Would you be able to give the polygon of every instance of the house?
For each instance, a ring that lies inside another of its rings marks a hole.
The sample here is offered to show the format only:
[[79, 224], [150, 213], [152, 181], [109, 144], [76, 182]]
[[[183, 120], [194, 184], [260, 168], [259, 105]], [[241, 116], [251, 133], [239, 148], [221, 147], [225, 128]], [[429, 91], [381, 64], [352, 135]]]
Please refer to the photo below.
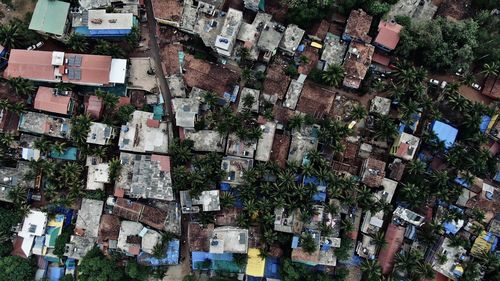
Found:
[[226, 177], [221, 181], [226, 183], [238, 185], [244, 183], [242, 178], [244, 173], [253, 166], [253, 159], [248, 159], [237, 157], [227, 156], [222, 159], [221, 165], [221, 169], [226, 172]]
[[500, 80], [498, 76], [491, 75], [487, 77], [487, 78], [481, 92], [482, 94], [492, 98], [496, 100], [500, 100]]
[[374, 188], [381, 186], [385, 176], [385, 171], [386, 163], [382, 161], [373, 158], [369, 158], [364, 160], [360, 174], [362, 184], [363, 182], [366, 186]]
[[80, 85], [93, 86], [111, 86], [115, 84], [125, 84], [127, 60], [123, 59], [114, 59], [110, 56], [79, 54], [66, 53], [57, 51], [45, 51], [14, 49], [10, 51], [9, 63], [3, 74], [3, 78], [18, 77], [41, 82], [60, 83], [60, 82]]
[[400, 221], [400, 220], [414, 225], [418, 227], [422, 225], [426, 218], [412, 211], [407, 209], [400, 206], [398, 206], [394, 212], [393, 213], [393, 214], [395, 221]]
[[383, 20], [381, 20], [378, 26], [378, 33], [373, 43], [374, 46], [384, 51], [389, 52], [393, 51], [396, 47], [399, 41], [400, 37], [400, 33], [403, 27], [392, 20], [388, 22]]
[[343, 40], [348, 41], [356, 40], [361, 42], [370, 43], [372, 38], [368, 34], [371, 24], [372, 20], [372, 16], [369, 15], [361, 9], [356, 10], [351, 10], [342, 38]]
[[[276, 133], [273, 140], [270, 157], [269, 159], [276, 162], [279, 166], [283, 168], [286, 166], [288, 155], [290, 144], [290, 136], [283, 134]], [[256, 159], [256, 160], [261, 161], [261, 160]]]
[[36, 161], [40, 159], [41, 155], [41, 150], [36, 148], [35, 145], [35, 141], [39, 140], [41, 137], [28, 134], [21, 134], [20, 137], [19, 143], [21, 155], [21, 159], [29, 161]]
[[159, 84], [158, 80], [156, 76], [156, 72], [155, 65], [153, 61], [150, 57], [135, 57], [129, 58], [128, 79], [127, 84], [127, 88], [135, 90], [141, 90], [152, 93], [159, 93]]
[[255, 155], [255, 160], [262, 161], [266, 162], [270, 160], [273, 146], [274, 142], [276, 127], [276, 122], [266, 121], [265, 124], [260, 125], [263, 132], [262, 137], [258, 140], [257, 147]]
[[183, 4], [175, 0], [153, 0], [151, 1], [153, 12], [154, 18], [159, 24], [163, 24], [168, 25], [175, 27], [180, 27], [181, 17], [183, 13]]
[[466, 250], [461, 246], [456, 247], [451, 245], [452, 244], [449, 238], [446, 237], [441, 243], [440, 247], [436, 250], [436, 254], [442, 254], [447, 257], [446, 261], [442, 264], [437, 262], [432, 265], [433, 269], [441, 274], [454, 281], [459, 280], [463, 273], [464, 272], [463, 261], [466, 256]]
[[207, 190], [209, 191], [204, 191], [196, 198], [191, 197], [189, 191], [180, 191], [180, 198], [181, 210], [183, 214], [188, 213], [197, 213], [200, 211], [200, 207], [198, 205], [202, 206], [202, 212], [216, 211], [220, 211], [221, 209], [220, 205], [219, 190]]
[[120, 161], [121, 165], [120, 174], [117, 178], [115, 185], [115, 194], [120, 190], [129, 197], [136, 198], [152, 199], [172, 201], [174, 198], [173, 196], [170, 160], [169, 156], [153, 154], [154, 155], [144, 155], [121, 152], [120, 155]]
[[99, 225], [104, 203], [103, 201], [96, 200], [84, 198], [82, 201], [80, 211], [79, 209], [75, 227], [75, 234], [80, 235], [78, 236], [97, 238], [98, 234]]
[[230, 8], [229, 9], [225, 17], [225, 20], [220, 34], [216, 36], [215, 45], [215, 49], [218, 54], [225, 57], [231, 57], [239, 30], [243, 19], [243, 12]]
[[36, 134], [50, 136], [50, 137], [68, 139], [70, 138], [71, 124], [70, 120], [66, 118], [60, 117], [55, 117], [40, 113], [27, 111], [21, 114], [19, 122], [19, 131]]
[[[33, 253], [38, 255], [42, 255], [46, 257], [56, 257], [53, 253], [56, 243], [57, 239], [62, 232], [66, 216], [62, 214], [57, 214], [48, 220], [47, 224], [45, 234], [44, 236], [40, 237], [43, 242], [37, 249], [37, 253], [35, 253], [35, 247], [34, 245]], [[35, 245], [37, 244], [35, 241]]]
[[166, 248], [164, 254], [161, 258], [158, 258], [153, 255], [143, 251], [138, 255], [137, 259], [139, 264], [147, 266], [171, 265], [179, 264], [180, 250], [180, 240], [176, 239], [173, 239], [167, 243]]
[[438, 5], [434, 4], [432, 0], [423, 0], [419, 1], [409, 0], [399, 0], [398, 2], [391, 6], [390, 12], [385, 16], [390, 19], [396, 18], [396, 16], [406, 16], [411, 18], [416, 21], [424, 21], [431, 20], [438, 9]]
[[91, 9], [81, 12], [83, 13], [73, 13], [72, 27], [75, 34], [95, 38], [110, 38], [123, 37], [129, 35], [136, 24], [135, 23], [134, 15], [131, 13], [119, 13], [115, 12], [109, 13], [104, 9]]
[[278, 97], [279, 99], [283, 99], [287, 92], [291, 78], [285, 74], [281, 66], [276, 64], [271, 63], [267, 69], [266, 77], [263, 83], [263, 88], [262, 92], [265, 94]]
[[370, 113], [374, 113], [382, 115], [388, 115], [390, 111], [391, 101], [390, 99], [378, 96], [376, 96], [371, 100], [370, 105]]
[[71, 115], [75, 106], [75, 102], [72, 97], [72, 93], [69, 91], [59, 91], [59, 89], [40, 86], [37, 91], [34, 102], [34, 109], [43, 111], [53, 113], [64, 115]]
[[200, 107], [200, 101], [195, 98], [173, 98], [172, 101], [173, 108], [176, 118], [175, 116], [176, 125], [180, 127], [187, 128], [194, 128], [197, 117]]
[[20, 120], [20, 116], [17, 114], [10, 111], [4, 109], [0, 109], [0, 132], [4, 133], [8, 133], [14, 135], [18, 135], [18, 125]]
[[454, 143], [457, 135], [458, 134], [458, 130], [450, 125], [447, 124], [440, 121], [433, 121], [431, 124], [431, 128], [432, 132], [436, 135], [439, 140], [440, 141], [444, 142], [444, 145], [446, 149], [450, 148]]
[[102, 214], [98, 232], [98, 242], [103, 245], [110, 249], [116, 249], [121, 225], [119, 217], [111, 214]]
[[210, 243], [209, 252], [215, 254], [229, 253], [233, 253], [246, 254], [248, 250], [248, 238], [249, 240], [248, 230], [230, 226], [225, 226], [219, 227], [213, 229], [212, 235], [209, 239]]
[[213, 130], [201, 130], [197, 131], [190, 129], [184, 129], [184, 134], [185, 138], [194, 142], [193, 149], [194, 151], [205, 152], [213, 151], [216, 152], [224, 152], [226, 145], [226, 138], [220, 135], [217, 131]]
[[141, 5], [144, 9], [144, 4], [138, 0], [119, 0], [115, 1], [109, 0], [79, 0], [78, 2], [80, 6], [83, 10], [99, 9], [103, 9], [107, 7], [113, 7], [115, 12], [122, 13], [132, 13], [136, 16], [139, 16], [138, 9]]
[[291, 24], [286, 27], [284, 34], [280, 42], [278, 47], [286, 54], [292, 56], [294, 55], [305, 33], [305, 31], [297, 26], [298, 25]]
[[360, 43], [355, 41], [351, 41], [345, 58], [343, 67], [346, 73], [343, 82], [343, 86], [350, 88], [358, 89], [368, 70], [369, 69], [374, 51], [374, 47], [372, 45], [364, 43]]
[[109, 164], [107, 163], [99, 163], [101, 164], [92, 165], [88, 166], [87, 178], [86, 187], [87, 190], [104, 190], [104, 185], [108, 183], [110, 183], [109, 178]]
[[293, 110], [295, 110], [298, 101], [301, 93], [304, 86], [304, 83], [297, 80], [293, 79], [290, 84], [287, 91], [284, 103], [283, 104], [284, 106]]
[[91, 144], [104, 145], [110, 145], [115, 138], [116, 138], [117, 130], [115, 127], [103, 123], [93, 122], [92, 121], [90, 128], [87, 138], [87, 143]]
[[188, 225], [188, 234], [187, 232], [189, 251], [194, 252], [209, 252], [209, 237], [211, 237], [214, 229], [214, 224], [202, 225], [197, 222], [190, 222]]
[[253, 141], [248, 141], [242, 140], [233, 133], [231, 133], [228, 138], [226, 152], [226, 154], [232, 156], [250, 158], [254, 158], [255, 152], [257, 147], [257, 143]]
[[320, 248], [320, 240], [321, 242], [320, 232], [316, 230], [308, 230], [304, 231], [303, 235], [307, 234], [311, 235], [315, 243], [316, 249], [313, 253], [308, 253], [301, 247], [302, 237], [298, 236], [294, 236], [292, 239], [292, 246], [291, 244], [292, 250], [291, 257], [292, 261], [304, 264], [311, 266], [315, 266], [319, 264]]
[[297, 104], [296, 111], [312, 116], [317, 119], [322, 119], [324, 116], [329, 114], [333, 107], [335, 101], [336, 95], [335, 91], [328, 89], [310, 81], [305, 81], [299, 100]]
[[80, 260], [94, 247], [97, 240], [97, 237], [85, 237], [74, 235], [72, 235], [69, 242], [65, 246], [64, 256], [65, 256], [71, 259]]
[[48, 220], [48, 215], [44, 212], [34, 210], [30, 210], [29, 214], [25, 217], [21, 228], [17, 236], [22, 238], [21, 250], [19, 253], [25, 257], [29, 257], [33, 254], [32, 250], [35, 240], [39, 238], [45, 234], [46, 227]]
[[62, 38], [66, 33], [68, 29], [69, 25], [68, 14], [70, 7], [70, 3], [56, 0], [38, 0], [32, 15], [31, 20], [29, 25], [29, 29], [39, 32], [43, 34], [47, 34], [58, 38]]
[[119, 235], [117, 244], [117, 248], [126, 254], [126, 255], [135, 256], [139, 255], [141, 251], [152, 254], [154, 246], [161, 240], [161, 235], [157, 231], [146, 228], [140, 223], [131, 221], [122, 221], [121, 223]]
[[263, 58], [265, 62], [269, 62], [269, 61], [281, 42], [281, 40], [284, 35], [285, 27], [275, 22], [271, 21], [264, 25], [262, 32], [257, 43], [257, 48], [261, 51], [265, 53]]
[[320, 60], [324, 62], [323, 70], [327, 70], [329, 65], [335, 65], [333, 64], [341, 65], [343, 64], [345, 55], [348, 48], [348, 43], [344, 41], [338, 36], [331, 33], [326, 33], [326, 36], [324, 42]]
[[418, 148], [420, 142], [420, 138], [410, 134], [402, 132], [397, 138], [394, 143], [390, 150], [390, 154], [408, 161], [413, 159], [415, 155]]
[[242, 112], [245, 107], [244, 105], [245, 97], [249, 96], [253, 97], [253, 102], [249, 108], [248, 109], [253, 112], [258, 112], [259, 110], [259, 106], [260, 90], [253, 89], [245, 87], [241, 90], [238, 106], [238, 112]]
[[314, 125], [305, 125], [298, 129], [293, 130], [289, 153], [288, 156], [288, 161], [297, 163], [301, 163], [305, 160], [306, 156], [309, 151], [316, 150], [318, 145], [319, 137], [320, 126], [316, 124]]
[[300, 234], [303, 228], [303, 223], [301, 220], [301, 213], [299, 209], [295, 209], [292, 211], [286, 210], [283, 208], [276, 208], [274, 214], [275, 212], [274, 229], [276, 231], [289, 233]]
[[272, 18], [272, 15], [265, 13], [259, 12], [255, 17], [252, 23], [242, 22], [237, 38], [237, 40], [243, 42], [243, 46], [249, 50], [249, 54], [248, 59], [253, 60], [257, 60], [259, 56], [260, 51], [258, 48], [257, 44], [263, 30], [262, 27], [271, 22]]
[[[385, 215], [383, 211], [380, 211], [376, 213], [372, 213], [371, 211], [366, 211], [364, 217], [363, 222], [360, 228], [361, 232], [366, 234], [373, 235], [377, 234], [381, 229], [383, 225]], [[386, 203], [391, 203], [395, 191], [398, 184], [397, 182], [387, 178], [384, 178], [382, 184], [383, 190], [377, 191], [374, 195], [374, 199], [379, 202]]]
[[248, 256], [245, 274], [252, 277], [258, 278], [262, 278], [264, 277], [265, 265], [265, 259], [261, 257], [261, 253], [260, 249], [256, 248], [249, 248], [248, 252]]
[[244, 0], [244, 7], [254, 12], [258, 12], [260, 10], [264, 10], [265, 1], [263, 0]]
[[153, 119], [153, 113], [141, 111], [134, 111], [131, 120], [124, 125], [122, 125], [119, 140], [119, 144], [120, 150], [141, 153], [149, 152], [158, 153], [167, 153], [169, 144], [168, 139], [168, 132], [170, 129], [168, 123]]
[[389, 225], [385, 234], [384, 239], [387, 245], [381, 249], [378, 256], [378, 261], [382, 269], [382, 274], [386, 275], [387, 274], [391, 273], [394, 266], [394, 262], [395, 256], [400, 250], [403, 244], [404, 237], [405, 231], [405, 227], [400, 226], [393, 224], [389, 224]]
[[[12, 202], [9, 196], [9, 192], [14, 189], [20, 187], [29, 189], [34, 187], [34, 181], [27, 181], [26, 176], [31, 172], [30, 166], [27, 162], [21, 161], [17, 161], [15, 167], [4, 166], [0, 167], [0, 201]], [[26, 199], [28, 198], [28, 194], [26, 192]]]
[[102, 118], [104, 111], [104, 102], [102, 98], [95, 95], [88, 95], [90, 96], [85, 96], [84, 99], [85, 113], [95, 120], [98, 120]]

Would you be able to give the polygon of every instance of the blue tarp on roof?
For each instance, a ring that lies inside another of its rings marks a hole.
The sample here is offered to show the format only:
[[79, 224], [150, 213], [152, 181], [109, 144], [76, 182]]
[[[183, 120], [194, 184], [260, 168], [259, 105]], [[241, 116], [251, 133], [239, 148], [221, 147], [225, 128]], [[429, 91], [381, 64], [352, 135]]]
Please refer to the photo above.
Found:
[[454, 144], [458, 131], [457, 129], [445, 123], [438, 121], [434, 121], [432, 124], [432, 131], [435, 133], [439, 140], [444, 142], [445, 146], [445, 148], [449, 148], [450, 147]]
[[220, 183], [220, 190], [223, 191], [230, 191], [231, 189], [231, 187], [229, 183]]
[[278, 259], [276, 258], [271, 257], [267, 257], [265, 263], [265, 267], [264, 276], [265, 278], [269, 278], [280, 279], [280, 264]]
[[491, 120], [491, 117], [484, 115], [486, 116], [482, 116], [482, 120], [480, 125], [479, 127], [480, 131], [484, 133], [486, 131]]
[[224, 192], [230, 192], [234, 199], [234, 207], [239, 208], [243, 208], [243, 203], [240, 197], [240, 194], [238, 190], [234, 189], [227, 183], [220, 183], [220, 190]]
[[262, 277], [256, 277], [248, 275], [247, 276], [246, 281], [262, 281]]
[[470, 183], [469, 183], [464, 179], [459, 176], [457, 176], [454, 181], [456, 183], [462, 186], [467, 188], [470, 187]]
[[293, 249], [297, 248], [299, 243], [299, 237], [297, 236], [293, 236], [291, 246], [292, 250]]
[[52, 158], [66, 160], [70, 160], [74, 161], [77, 160], [78, 149], [75, 147], [68, 147], [70, 148], [66, 148], [62, 154], [56, 151], [52, 150], [50, 154], [51, 159]]
[[165, 250], [165, 255], [163, 259], [159, 259], [149, 254], [142, 252], [138, 255], [138, 262], [145, 265], [149, 266], [172, 265], [179, 263], [179, 258], [180, 240], [171, 240]]
[[451, 234], [455, 235], [459, 230], [460, 228], [456, 227], [458, 226], [452, 222], [445, 222], [443, 225], [446, 234]]
[[65, 265], [68, 270], [72, 270], [76, 269], [76, 260], [71, 258], [68, 258], [65, 263]]
[[64, 267], [49, 267], [49, 280], [52, 281], [59, 281], [59, 280], [63, 275], [64, 277]]
[[153, 107], [153, 114], [154, 112], [153, 119], [156, 120], [161, 120], [163, 118], [164, 114], [164, 110], [162, 105], [160, 104], [158, 104]]

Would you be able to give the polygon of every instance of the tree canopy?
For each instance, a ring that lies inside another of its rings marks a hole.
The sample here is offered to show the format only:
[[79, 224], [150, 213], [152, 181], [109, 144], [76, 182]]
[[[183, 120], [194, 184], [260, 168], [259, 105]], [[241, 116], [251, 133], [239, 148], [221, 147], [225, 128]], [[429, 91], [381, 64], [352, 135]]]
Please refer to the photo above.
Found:
[[8, 256], [0, 258], [0, 280], [18, 281], [22, 281], [33, 280], [35, 274], [36, 268], [34, 264], [30, 260], [26, 259], [16, 256]]
[[122, 280], [125, 275], [123, 269], [119, 267], [111, 260], [105, 257], [99, 248], [95, 247], [84, 256], [80, 263], [78, 267], [78, 274], [79, 280], [84, 281], [118, 281]]

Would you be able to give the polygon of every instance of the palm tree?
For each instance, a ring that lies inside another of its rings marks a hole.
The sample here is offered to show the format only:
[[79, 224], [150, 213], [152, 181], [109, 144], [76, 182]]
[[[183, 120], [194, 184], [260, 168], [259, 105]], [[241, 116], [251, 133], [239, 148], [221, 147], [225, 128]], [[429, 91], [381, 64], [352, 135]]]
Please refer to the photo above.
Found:
[[393, 121], [389, 116], [385, 115], [381, 115], [376, 119], [375, 124], [375, 130], [376, 128], [375, 137], [377, 139], [381, 139], [387, 141], [388, 141], [394, 138], [398, 133], [397, 129]]
[[34, 147], [42, 152], [47, 152], [50, 148], [50, 142], [44, 137], [42, 137], [34, 141]]
[[405, 88], [402, 86], [394, 84], [391, 84], [389, 90], [389, 95], [395, 102], [399, 102], [401, 99], [405, 94]]
[[410, 161], [406, 166], [406, 168], [407, 172], [411, 175], [420, 175], [424, 173], [426, 169], [426, 164], [418, 159], [417, 159]]
[[288, 122], [288, 128], [291, 130], [296, 129], [300, 129], [304, 122], [304, 120], [302, 116], [300, 115], [295, 115], [291, 117]]
[[73, 51], [79, 53], [85, 53], [88, 51], [88, 47], [89, 45], [86, 37], [82, 35], [76, 33], [72, 33], [65, 42], [66, 45]]
[[22, 78], [18, 77], [15, 77], [7, 79], [7, 83], [10, 87], [18, 96], [23, 97], [25, 98], [30, 96], [34, 93], [36, 89], [32, 81]]
[[314, 253], [317, 249], [317, 247], [316, 243], [314, 239], [310, 233], [306, 233], [301, 236], [300, 243], [301, 248], [307, 253], [310, 254]]
[[235, 203], [235, 197], [229, 192], [221, 192], [220, 197], [220, 203], [222, 207], [230, 207], [234, 205]]
[[402, 102], [400, 108], [401, 118], [405, 123], [409, 123], [412, 121], [413, 117], [419, 110], [419, 104], [411, 99], [410, 99], [406, 102]]
[[7, 24], [0, 25], [0, 39], [1, 45], [8, 49], [12, 49], [17, 48], [22, 46], [26, 43], [22, 41], [24, 36], [23, 37], [21, 30], [21, 23], [19, 22], [9, 22], [11, 23]]
[[430, 174], [430, 178], [429, 179], [432, 184], [438, 187], [444, 187], [448, 186], [448, 184], [450, 177], [448, 174], [448, 171], [444, 170], [439, 171], [435, 170]]
[[451, 95], [447, 95], [447, 104], [450, 106], [452, 110], [459, 112], [465, 112], [470, 106], [470, 102], [465, 98], [458, 94], [449, 94]]
[[212, 91], [208, 91], [203, 95], [203, 99], [206, 104], [210, 107], [214, 107], [217, 103], [218, 99], [217, 95], [213, 92]]
[[119, 97], [111, 93], [98, 89], [94, 92], [96, 96], [101, 98], [104, 104], [105, 108], [107, 112], [112, 112], [114, 109], [119, 100]]
[[382, 269], [380, 265], [376, 259], [366, 259], [361, 265], [361, 270], [364, 276], [363, 280], [370, 281], [379, 281], [382, 276]]
[[420, 77], [417, 77], [416, 69], [412, 66], [406, 62], [402, 62], [404, 63], [399, 64], [396, 70], [393, 75], [396, 79], [397, 83], [398, 84], [406, 86], [411, 85]]
[[90, 130], [90, 127], [92, 122], [90, 116], [86, 115], [80, 115], [72, 117], [71, 122], [71, 130], [70, 134], [72, 139], [80, 146], [81, 146], [85, 145], [88, 134]]
[[14, 188], [12, 188], [9, 190], [8, 197], [15, 205], [20, 204], [26, 202], [28, 193], [27, 192], [27, 188], [23, 185], [19, 185]]
[[9, 105], [8, 110], [18, 115], [26, 111], [26, 108], [24, 103], [20, 102], [16, 103], [13, 103]]
[[342, 83], [345, 74], [342, 66], [338, 64], [330, 64], [327, 69], [322, 75], [322, 78], [325, 83], [330, 86], [337, 87]]
[[5, 147], [9, 147], [10, 145], [14, 140], [14, 136], [11, 134], [5, 133], [1, 133], [0, 136], [0, 145], [4, 146]]
[[434, 272], [433, 268], [431, 264], [424, 261], [419, 261], [417, 264], [417, 266], [415, 272], [414, 270], [412, 275], [418, 280], [426, 279], [427, 280], [432, 280], [432, 279], [434, 276]]
[[[483, 65], [483, 70], [481, 71], [485, 76], [482, 84], [485, 85], [487, 79], [491, 76], [498, 76], [500, 71], [500, 65], [499, 65], [495, 62], [491, 63], [487, 63]], [[494, 86], [494, 83], [493, 84]]]
[[111, 56], [115, 58], [123, 58], [124, 56], [124, 52], [122, 48], [116, 44], [108, 42], [109, 41], [103, 40], [98, 40], [96, 44], [92, 53], [98, 55], [106, 55]]
[[386, 234], [382, 231], [380, 231], [375, 234], [376, 235], [371, 236], [372, 238], [372, 242], [376, 247], [377, 251], [378, 251], [384, 247], [385, 247], [387, 243], [384, 238], [384, 234]]
[[64, 154], [64, 153], [66, 149], [66, 143], [62, 142], [56, 142], [51, 145], [52, 152], [53, 151], [60, 154]]
[[10, 107], [10, 103], [8, 99], [0, 99], [0, 110], [8, 110]]
[[367, 113], [366, 109], [362, 106], [359, 104], [355, 106], [354, 106], [351, 111], [350, 114], [350, 118], [354, 120], [360, 120], [366, 117]]

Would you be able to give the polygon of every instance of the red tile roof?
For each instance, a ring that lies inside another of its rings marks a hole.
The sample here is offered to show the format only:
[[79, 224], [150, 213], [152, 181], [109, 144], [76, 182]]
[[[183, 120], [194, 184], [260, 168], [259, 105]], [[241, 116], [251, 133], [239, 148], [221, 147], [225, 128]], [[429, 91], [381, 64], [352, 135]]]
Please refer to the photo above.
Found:
[[125, 192], [123, 188], [115, 188], [114, 192], [114, 196], [123, 198], [124, 196], [124, 194]]
[[483, 86], [482, 93], [483, 94], [492, 98], [496, 99], [500, 99], [500, 77], [497, 77], [491, 76], [486, 79], [485, 85]]
[[356, 10], [352, 10], [350, 14], [346, 24], [345, 33], [349, 35], [350, 37], [360, 39], [368, 43], [371, 41], [371, 37], [367, 35], [370, 29], [371, 24], [372, 20], [372, 16], [369, 15], [361, 9]]
[[44, 87], [40, 86], [38, 89], [35, 99], [34, 104], [34, 109], [41, 110], [54, 113], [63, 114], [68, 114], [69, 105], [71, 100], [71, 96], [55, 95], [54, 92], [54, 88]]
[[372, 59], [375, 62], [382, 65], [387, 66], [390, 64], [390, 57], [378, 53], [374, 53]]
[[390, 224], [386, 232], [385, 236], [386, 246], [382, 248], [379, 254], [378, 260], [382, 268], [382, 273], [385, 275], [391, 272], [394, 265], [394, 258], [395, 254], [399, 251], [403, 243], [405, 228], [400, 226], [397, 226], [393, 224]]
[[343, 83], [343, 85], [348, 87], [355, 88], [359, 88], [362, 80], [363, 80], [370, 66], [372, 58], [374, 51], [374, 47], [369, 44], [360, 43], [352, 41], [350, 44], [348, 53], [346, 56], [344, 64], [344, 69], [346, 73]]
[[151, 156], [151, 160], [154, 161], [158, 161], [160, 166], [160, 169], [161, 171], [170, 172], [170, 157], [168, 156], [162, 155], [158, 155], [154, 154]]
[[116, 216], [109, 214], [102, 214], [101, 219], [99, 227], [98, 237], [100, 242], [111, 240], [117, 240], [119, 235], [120, 229], [120, 219]]
[[151, 128], [159, 128], [160, 124], [160, 121], [159, 120], [149, 119], [148, 119], [146, 123], [147, 126]]
[[134, 255], [139, 255], [141, 248], [140, 246], [130, 246], [128, 250], [129, 254]]
[[290, 136], [276, 133], [274, 137], [271, 153], [270, 158], [270, 160], [275, 161], [277, 162], [280, 167], [284, 168], [286, 165], [290, 143]]
[[92, 96], [88, 96], [87, 100], [85, 103], [85, 112], [95, 119], [100, 119], [102, 116], [104, 108], [104, 104], [103, 103], [102, 98], [98, 97], [94, 95], [90, 95]]
[[335, 98], [335, 92], [310, 81], [306, 81], [302, 90], [296, 109], [298, 111], [308, 114], [317, 118], [320, 118], [324, 115], [329, 113], [332, 108]]
[[378, 34], [374, 42], [387, 48], [391, 50], [395, 49], [400, 39], [400, 33], [402, 29], [402, 26], [394, 22], [379, 21], [378, 30]]

